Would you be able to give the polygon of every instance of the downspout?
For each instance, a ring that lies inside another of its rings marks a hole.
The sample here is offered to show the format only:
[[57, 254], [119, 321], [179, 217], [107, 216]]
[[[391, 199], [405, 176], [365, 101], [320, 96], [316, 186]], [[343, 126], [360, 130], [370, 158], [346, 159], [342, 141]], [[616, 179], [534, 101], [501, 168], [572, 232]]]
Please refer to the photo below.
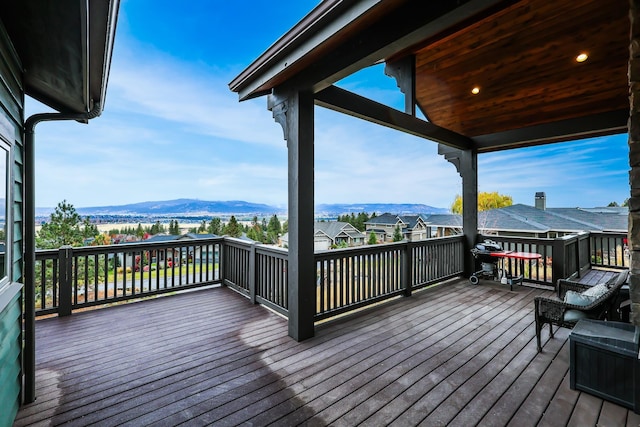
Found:
[[87, 124], [89, 119], [99, 116], [101, 112], [100, 103], [95, 103], [93, 109], [87, 113], [41, 113], [30, 116], [25, 122], [23, 185], [24, 199], [23, 203], [24, 217], [24, 246], [23, 250], [24, 264], [23, 278], [24, 288], [24, 340], [23, 361], [24, 390], [23, 399], [25, 404], [35, 401], [35, 336], [35, 238], [35, 127], [39, 122], [48, 121], [73, 120]]

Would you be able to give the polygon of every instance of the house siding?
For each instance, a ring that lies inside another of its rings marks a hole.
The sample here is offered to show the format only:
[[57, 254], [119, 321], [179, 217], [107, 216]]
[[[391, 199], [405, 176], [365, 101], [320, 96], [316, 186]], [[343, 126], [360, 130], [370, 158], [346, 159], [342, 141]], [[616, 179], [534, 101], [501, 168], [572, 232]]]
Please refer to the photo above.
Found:
[[23, 159], [24, 91], [22, 81], [22, 67], [1, 21], [0, 23], [0, 136], [10, 147], [9, 157], [7, 165], [8, 172], [7, 201], [7, 221], [6, 228], [8, 240], [6, 247], [6, 255], [9, 259], [8, 281], [0, 285], [0, 401], [2, 405], [0, 412], [0, 425], [11, 425], [16, 415], [21, 401], [22, 314], [22, 272], [23, 234], [23, 183], [22, 179]]

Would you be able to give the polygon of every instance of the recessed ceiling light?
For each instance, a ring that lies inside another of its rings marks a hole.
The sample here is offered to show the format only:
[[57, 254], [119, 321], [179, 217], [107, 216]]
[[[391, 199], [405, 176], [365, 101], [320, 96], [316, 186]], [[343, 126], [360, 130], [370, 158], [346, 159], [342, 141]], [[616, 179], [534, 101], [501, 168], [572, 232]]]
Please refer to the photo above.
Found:
[[587, 60], [588, 58], [588, 54], [583, 52], [584, 53], [580, 53], [575, 59], [577, 62], [581, 63]]
[[475, 95], [479, 93], [480, 92], [480, 88], [476, 86], [472, 88], [471, 93]]

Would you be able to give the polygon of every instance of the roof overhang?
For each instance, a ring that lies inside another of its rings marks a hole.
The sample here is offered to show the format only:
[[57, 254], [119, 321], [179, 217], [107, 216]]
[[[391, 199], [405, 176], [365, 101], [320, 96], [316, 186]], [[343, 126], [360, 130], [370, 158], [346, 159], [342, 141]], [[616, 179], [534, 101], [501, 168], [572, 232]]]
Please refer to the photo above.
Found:
[[[419, 0], [399, 0], [346, 2], [338, 0], [325, 0], [229, 83], [229, 87], [243, 100], [272, 93], [276, 89], [293, 89], [313, 92], [319, 105], [457, 148], [484, 152], [626, 132], [629, 113], [627, 73], [629, 50], [629, 2], [616, 1], [604, 7], [599, 0], [472, 0], [452, 2], [426, 2]], [[363, 68], [383, 62], [389, 65], [407, 63], [413, 65], [403, 71], [411, 83], [409, 90], [398, 82], [403, 91], [429, 120], [421, 120], [411, 111], [401, 112], [335, 88], [332, 84]], [[576, 55], [584, 51], [590, 56], [584, 63], [575, 62]], [[479, 86], [480, 92], [474, 96], [470, 89]]]
[[5, 26], [23, 66], [23, 81], [26, 94], [58, 111], [66, 113], [87, 113], [92, 117], [100, 114], [103, 108], [109, 74], [119, 6], [119, 0], [10, 0], [4, 2], [0, 11], [0, 18]]

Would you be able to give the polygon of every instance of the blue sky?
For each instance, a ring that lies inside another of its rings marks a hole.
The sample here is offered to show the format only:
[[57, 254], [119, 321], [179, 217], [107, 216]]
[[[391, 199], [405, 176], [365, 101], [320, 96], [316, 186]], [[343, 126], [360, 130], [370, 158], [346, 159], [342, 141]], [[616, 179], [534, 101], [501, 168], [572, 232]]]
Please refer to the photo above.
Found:
[[[49, 208], [64, 199], [78, 207], [114, 205], [146, 201], [191, 198], [206, 200], [243, 200], [286, 207], [287, 197], [287, 150], [280, 125], [275, 122], [266, 107], [266, 97], [239, 103], [236, 95], [227, 88], [229, 82], [319, 2], [303, 0], [283, 2], [193, 0], [179, 3], [165, 0], [122, 0], [104, 114], [84, 125], [73, 122], [44, 122], [36, 127], [36, 205]], [[315, 203], [418, 203], [447, 208], [461, 191], [461, 181], [454, 167], [437, 154], [437, 144], [316, 107], [315, 150]], [[607, 137], [479, 155], [479, 190], [511, 195], [516, 203], [533, 204], [535, 191], [545, 191], [549, 207], [592, 207], [625, 200], [629, 196], [627, 135]], [[340, 82], [340, 86], [401, 110], [404, 101], [393, 79], [384, 75], [382, 66], [374, 66]], [[27, 99], [26, 115], [47, 111], [46, 107]]]

